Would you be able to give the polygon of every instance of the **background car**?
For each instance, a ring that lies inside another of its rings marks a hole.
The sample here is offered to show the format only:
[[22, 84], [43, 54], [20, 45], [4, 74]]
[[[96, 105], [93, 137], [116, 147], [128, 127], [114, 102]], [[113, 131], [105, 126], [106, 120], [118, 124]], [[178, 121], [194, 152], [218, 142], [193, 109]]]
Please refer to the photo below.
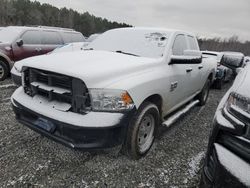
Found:
[[[77, 42], [75, 43], [70, 43], [63, 46], [61, 46], [53, 50], [52, 52], [48, 53], [48, 55], [54, 53], [61, 53], [66, 52], [79, 51], [85, 48], [88, 44], [87, 42]], [[26, 61], [19, 61], [17, 62], [16, 62], [11, 70], [11, 76], [14, 83], [15, 84], [18, 86], [22, 85], [21, 84], [21, 71], [23, 66], [25, 62]]]
[[204, 57], [214, 57], [216, 59], [217, 63], [216, 79], [214, 83], [214, 87], [217, 89], [222, 89], [224, 82], [228, 82], [231, 79], [233, 71], [232, 70], [232, 69], [226, 67], [220, 64], [221, 59], [223, 55], [223, 53], [222, 52], [208, 51], [203, 51], [202, 53]]
[[83, 50], [86, 46], [87, 48], [88, 42], [77, 42], [73, 43], [70, 43], [63, 46], [57, 48], [50, 53], [60, 53], [64, 52], [77, 51]]
[[242, 68], [242, 59], [240, 55], [238, 59], [227, 54], [222, 58], [222, 63], [227, 66], [235, 69], [240, 68], [241, 70], [237, 76], [233, 85], [225, 95], [221, 101], [216, 112], [213, 124], [213, 130], [209, 142], [207, 154], [202, 172], [201, 187], [250, 187], [250, 124], [249, 126], [250, 118], [250, 66], [248, 63], [244, 69]]
[[85, 40], [84, 36], [79, 32], [77, 32], [71, 29], [51, 27], [41, 26], [33, 27], [29, 27], [11, 26], [7, 27], [0, 31], [0, 81], [4, 80], [8, 76], [10, 71], [14, 64], [14, 62], [30, 57], [45, 54], [64, 44], [74, 42], [84, 42]]
[[95, 33], [97, 34], [93, 34], [89, 36], [86, 40], [88, 42], [92, 42], [93, 41], [101, 35], [100, 33]]

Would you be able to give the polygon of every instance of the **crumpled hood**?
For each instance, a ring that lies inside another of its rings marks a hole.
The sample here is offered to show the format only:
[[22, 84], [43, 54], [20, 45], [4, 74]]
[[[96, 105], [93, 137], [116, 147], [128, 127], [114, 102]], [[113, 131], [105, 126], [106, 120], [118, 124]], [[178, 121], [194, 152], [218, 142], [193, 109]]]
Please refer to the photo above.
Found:
[[86, 51], [68, 52], [55, 54], [45, 55], [34, 57], [21, 61], [19, 65], [22, 64], [25, 66], [54, 72], [70, 76], [79, 78], [84, 81], [88, 88], [103, 88], [113, 83], [126, 77], [135, 75], [143, 71], [149, 71], [152, 66], [154, 66], [157, 59], [139, 57], [112, 52], [102, 51], [96, 51], [92, 50], [90, 51]]

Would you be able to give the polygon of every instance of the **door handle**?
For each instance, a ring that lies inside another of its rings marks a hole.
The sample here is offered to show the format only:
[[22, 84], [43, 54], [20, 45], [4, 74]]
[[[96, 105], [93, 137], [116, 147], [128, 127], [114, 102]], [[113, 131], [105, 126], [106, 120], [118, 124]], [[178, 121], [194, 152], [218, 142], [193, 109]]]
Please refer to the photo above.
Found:
[[190, 68], [187, 68], [186, 71], [188, 73], [192, 71], [194, 69]]
[[43, 49], [41, 48], [35, 48], [36, 51], [39, 52]]
[[199, 68], [197, 69], [202, 69], [203, 67], [203, 65], [201, 65], [197, 67]]

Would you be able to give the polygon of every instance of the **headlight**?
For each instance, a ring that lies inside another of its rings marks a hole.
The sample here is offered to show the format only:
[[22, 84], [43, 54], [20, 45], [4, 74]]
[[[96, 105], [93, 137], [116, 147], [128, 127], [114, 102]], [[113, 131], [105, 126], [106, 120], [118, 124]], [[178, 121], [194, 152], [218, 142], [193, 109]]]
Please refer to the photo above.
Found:
[[90, 96], [91, 100], [91, 105], [93, 110], [96, 111], [120, 111], [131, 110], [134, 106], [133, 100], [131, 98], [127, 91], [122, 90], [104, 89], [89, 89]]
[[16, 66], [14, 64], [14, 69], [18, 72], [16, 73], [21, 73], [21, 69], [20, 69]]
[[230, 111], [231, 108], [237, 108], [241, 110], [242, 110], [250, 115], [250, 99], [246, 97], [240, 95], [236, 93], [231, 93], [228, 99], [227, 106], [227, 107]]

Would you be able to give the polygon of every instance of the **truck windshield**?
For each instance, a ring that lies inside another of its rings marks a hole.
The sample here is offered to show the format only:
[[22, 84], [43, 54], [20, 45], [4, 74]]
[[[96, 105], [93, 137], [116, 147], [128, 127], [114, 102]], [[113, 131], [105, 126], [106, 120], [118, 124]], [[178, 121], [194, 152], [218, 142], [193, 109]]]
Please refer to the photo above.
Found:
[[5, 28], [0, 31], [0, 43], [10, 43], [14, 41], [19, 35], [23, 30], [19, 28], [9, 27]]
[[167, 44], [169, 33], [165, 31], [159, 31], [148, 29], [137, 29], [130, 28], [126, 29], [117, 29], [108, 31], [101, 35], [95, 40], [89, 44], [87, 48], [95, 50], [102, 50], [109, 51], [131, 55], [143, 57], [154, 58], [158, 58], [163, 56], [164, 51]]

